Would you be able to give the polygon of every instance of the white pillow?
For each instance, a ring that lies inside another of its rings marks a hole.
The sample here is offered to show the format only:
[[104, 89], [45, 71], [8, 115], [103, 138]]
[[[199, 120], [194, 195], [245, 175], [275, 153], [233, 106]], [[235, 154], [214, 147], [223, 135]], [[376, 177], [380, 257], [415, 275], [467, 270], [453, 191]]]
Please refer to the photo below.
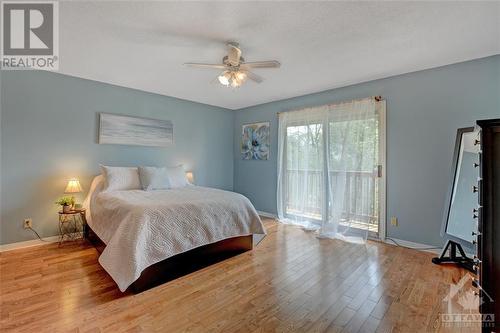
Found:
[[168, 178], [167, 168], [163, 167], [159, 168], [160, 167], [145, 167], [141, 166], [139, 169], [139, 176], [142, 187], [142, 189], [147, 191], [154, 190], [160, 190], [169, 189], [170, 187], [169, 176]]
[[180, 165], [176, 167], [171, 167], [167, 168], [167, 172], [170, 185], [170, 188], [179, 188], [187, 186], [188, 184], [185, 171], [183, 167], [183, 165]]
[[105, 166], [101, 165], [102, 174], [105, 179], [105, 184], [103, 192], [117, 191], [124, 190], [134, 190], [141, 189], [141, 186], [137, 167], [115, 167]]

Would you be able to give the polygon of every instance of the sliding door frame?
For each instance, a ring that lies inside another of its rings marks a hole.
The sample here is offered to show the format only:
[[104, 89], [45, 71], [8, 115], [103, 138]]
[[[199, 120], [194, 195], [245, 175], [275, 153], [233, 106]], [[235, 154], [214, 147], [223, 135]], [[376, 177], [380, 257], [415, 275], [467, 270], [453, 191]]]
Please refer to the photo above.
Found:
[[[287, 167], [286, 160], [287, 162], [288, 141], [288, 137], [287, 133], [289, 127], [301, 126], [322, 125], [322, 145], [326, 144], [325, 141], [326, 136], [324, 132], [325, 128], [325, 123], [319, 121], [315, 123], [306, 123], [298, 122], [291, 124], [287, 124], [285, 130], [285, 137], [283, 143], [283, 157], [284, 163], [282, 163], [281, 176], [281, 184], [283, 193], [288, 193], [289, 186], [287, 174]], [[300, 216], [301, 219], [308, 222], [312, 224], [321, 225], [324, 221], [327, 212], [325, 206], [326, 208], [327, 202], [325, 201], [326, 195], [325, 191], [324, 189], [321, 205], [321, 212], [322, 216], [320, 220], [310, 217]], [[283, 205], [283, 216], [286, 218], [294, 218], [298, 216], [293, 214], [288, 214], [286, 210], [286, 205]], [[325, 164], [323, 164], [323, 176], [326, 177], [325, 174]], [[326, 190], [327, 187], [323, 181], [323, 186]], [[323, 150], [323, 156], [325, 153]]]
[[386, 100], [377, 101], [377, 112], [379, 116], [379, 163], [380, 167], [379, 182], [379, 204], [378, 239], [383, 241], [386, 239], [387, 219], [387, 201], [386, 197], [387, 185], [387, 166], [386, 168], [387, 151], [386, 142], [387, 144], [386, 119]]
[[[383, 241], [386, 239], [387, 219], [387, 200], [386, 196], [387, 186], [387, 168], [386, 166], [387, 152], [386, 105], [386, 100], [381, 100], [376, 102], [376, 111], [379, 123], [378, 126], [379, 133], [378, 138], [378, 161], [379, 169], [378, 186], [379, 192], [378, 196], [379, 204], [378, 208], [379, 212], [378, 231], [376, 237], [372, 234], [369, 238]], [[288, 179], [282, 179], [286, 176], [287, 164], [282, 162], [281, 178], [281, 184], [283, 193], [288, 193]], [[326, 202], [328, 187], [324, 183], [322, 209], [322, 220], [328, 216], [328, 203]], [[327, 146], [325, 141], [328, 140], [329, 125], [328, 122], [319, 122], [323, 127], [323, 140], [324, 150]], [[287, 155], [288, 137], [285, 133], [283, 155], [284, 161], [287, 161]], [[323, 170], [324, 181], [327, 182], [329, 175], [325, 163]], [[292, 217], [287, 214], [285, 206], [282, 214], [286, 217]], [[323, 159], [329, 158], [325, 152], [323, 152]], [[316, 223], [320, 221], [313, 221], [309, 219], [311, 222]], [[291, 126], [287, 125], [287, 128]]]

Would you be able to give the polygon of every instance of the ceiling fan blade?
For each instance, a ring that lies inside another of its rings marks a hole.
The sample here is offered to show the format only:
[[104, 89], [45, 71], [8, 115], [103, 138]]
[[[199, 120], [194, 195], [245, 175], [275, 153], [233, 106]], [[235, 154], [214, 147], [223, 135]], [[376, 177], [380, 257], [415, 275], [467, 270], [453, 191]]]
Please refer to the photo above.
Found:
[[229, 48], [228, 57], [228, 62], [233, 66], [238, 66], [240, 63], [241, 51], [239, 48], [237, 43], [231, 42], [227, 44]]
[[272, 60], [274, 61], [266, 61], [250, 62], [246, 62], [241, 64], [240, 67], [243, 68], [278, 68], [280, 67], [280, 63], [278, 61]]
[[257, 83], [259, 83], [263, 82], [263, 78], [258, 75], [246, 70], [241, 71], [246, 74], [247, 77]]
[[226, 69], [226, 67], [225, 65], [217, 64], [213, 64], [195, 63], [184, 63], [185, 66], [200, 68], [220, 69]]

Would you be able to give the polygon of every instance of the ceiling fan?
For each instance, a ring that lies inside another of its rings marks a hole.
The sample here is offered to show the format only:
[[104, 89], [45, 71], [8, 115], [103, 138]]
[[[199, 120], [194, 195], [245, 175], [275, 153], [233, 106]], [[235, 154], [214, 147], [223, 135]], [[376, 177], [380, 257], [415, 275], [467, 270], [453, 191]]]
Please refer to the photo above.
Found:
[[261, 83], [264, 79], [251, 72], [250, 69], [257, 68], [280, 68], [280, 64], [277, 60], [252, 62], [245, 62], [245, 59], [241, 55], [242, 52], [237, 42], [227, 42], [228, 50], [228, 55], [222, 58], [222, 64], [187, 63], [183, 64], [187, 66], [200, 68], [219, 69], [224, 70], [217, 78], [220, 83], [225, 86], [236, 88], [240, 86], [248, 79], [252, 80], [257, 83]]

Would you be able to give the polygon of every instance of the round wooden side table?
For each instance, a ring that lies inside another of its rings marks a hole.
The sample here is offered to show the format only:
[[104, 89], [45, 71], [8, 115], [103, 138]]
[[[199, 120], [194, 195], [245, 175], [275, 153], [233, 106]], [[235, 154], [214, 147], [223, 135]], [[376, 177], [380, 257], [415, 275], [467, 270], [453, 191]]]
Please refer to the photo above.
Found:
[[68, 212], [59, 211], [59, 235], [60, 233], [59, 246], [66, 240], [70, 240], [72, 241], [85, 238], [86, 218], [86, 209], [76, 209]]

